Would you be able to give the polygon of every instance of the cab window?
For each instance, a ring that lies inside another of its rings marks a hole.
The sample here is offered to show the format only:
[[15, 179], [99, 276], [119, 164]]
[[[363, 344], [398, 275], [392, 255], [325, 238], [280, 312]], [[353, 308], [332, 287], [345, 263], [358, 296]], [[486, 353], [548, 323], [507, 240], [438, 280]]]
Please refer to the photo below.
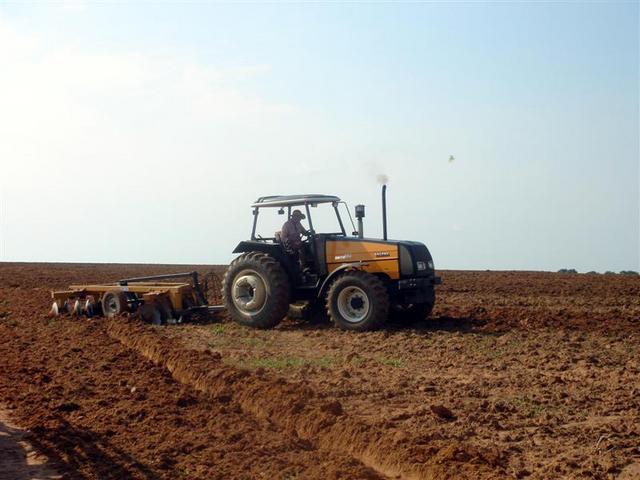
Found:
[[[342, 235], [342, 230], [335, 211], [331, 204], [322, 204], [315, 207], [310, 205], [310, 210], [313, 228], [316, 233], [334, 234], [338, 234]], [[305, 228], [309, 228], [308, 227], [305, 223]]]

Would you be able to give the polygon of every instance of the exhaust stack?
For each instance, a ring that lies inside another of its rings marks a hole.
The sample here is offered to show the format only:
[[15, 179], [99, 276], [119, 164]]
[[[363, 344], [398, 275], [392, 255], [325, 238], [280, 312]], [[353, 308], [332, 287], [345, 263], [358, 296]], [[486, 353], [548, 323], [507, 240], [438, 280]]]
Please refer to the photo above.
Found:
[[385, 183], [382, 187], [382, 207], [383, 235], [383, 240], [387, 240], [387, 222], [386, 201], [386, 192], [387, 186]]
[[365, 206], [361, 204], [355, 206], [355, 215], [357, 219], [358, 225], [358, 238], [363, 238], [363, 219], [365, 216]]

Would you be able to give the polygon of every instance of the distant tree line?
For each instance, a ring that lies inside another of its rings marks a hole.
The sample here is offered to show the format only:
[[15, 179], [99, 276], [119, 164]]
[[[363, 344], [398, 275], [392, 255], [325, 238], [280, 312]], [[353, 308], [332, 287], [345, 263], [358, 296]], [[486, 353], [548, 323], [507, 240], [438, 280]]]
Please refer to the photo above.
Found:
[[[579, 272], [575, 269], [561, 268], [563, 269], [558, 270], [558, 273], [565, 274], [578, 274]], [[623, 270], [619, 272], [619, 275], [625, 275], [636, 276], [640, 275], [639, 272], [631, 270]], [[617, 273], [612, 271], [606, 271], [603, 275], [617, 275]], [[595, 275], [601, 273], [594, 271], [590, 271], [585, 273]]]

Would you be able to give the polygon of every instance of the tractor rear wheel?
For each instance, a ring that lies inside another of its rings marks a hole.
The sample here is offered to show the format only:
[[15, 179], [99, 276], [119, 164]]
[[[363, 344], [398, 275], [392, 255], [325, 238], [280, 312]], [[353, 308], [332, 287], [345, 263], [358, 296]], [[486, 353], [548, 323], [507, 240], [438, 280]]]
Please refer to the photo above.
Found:
[[104, 316], [110, 318], [128, 311], [129, 311], [126, 293], [121, 291], [108, 291], [103, 296], [101, 302], [102, 310]]
[[352, 271], [342, 275], [335, 280], [328, 291], [326, 305], [327, 311], [335, 325], [344, 330], [363, 331], [379, 328], [387, 319], [389, 311], [389, 295], [383, 283], [378, 277], [362, 271]]
[[224, 275], [222, 291], [225, 305], [232, 318], [238, 323], [248, 326], [264, 329], [274, 327], [286, 316], [289, 306], [291, 295], [289, 278], [280, 263], [268, 254], [260, 252], [250, 252], [242, 255], [233, 261]]

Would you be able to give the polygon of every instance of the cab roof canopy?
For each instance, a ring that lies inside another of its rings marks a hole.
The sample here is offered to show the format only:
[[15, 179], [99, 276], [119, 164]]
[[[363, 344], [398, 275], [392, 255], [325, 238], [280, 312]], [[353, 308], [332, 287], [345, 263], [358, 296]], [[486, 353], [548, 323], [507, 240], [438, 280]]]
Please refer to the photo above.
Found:
[[304, 195], [267, 196], [258, 198], [252, 207], [256, 208], [275, 207], [297, 206], [301, 205], [340, 202], [340, 198], [336, 196], [317, 194], [308, 194]]

